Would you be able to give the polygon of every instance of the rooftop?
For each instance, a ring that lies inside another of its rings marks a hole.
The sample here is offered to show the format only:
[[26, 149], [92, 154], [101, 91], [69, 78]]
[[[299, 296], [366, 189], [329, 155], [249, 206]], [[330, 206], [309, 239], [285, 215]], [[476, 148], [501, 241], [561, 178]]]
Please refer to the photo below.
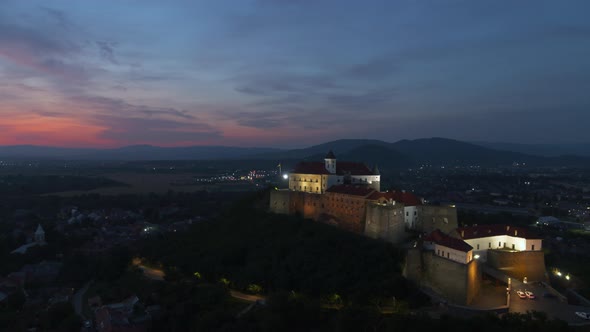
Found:
[[457, 228], [457, 232], [459, 236], [463, 239], [471, 239], [487, 237], [494, 236], [505, 235], [522, 238], [531, 239], [539, 239], [541, 238], [534, 232], [527, 228], [510, 226], [511, 225], [494, 224], [496, 225], [479, 225], [475, 226], [461, 227]]
[[464, 252], [469, 252], [474, 248], [462, 240], [450, 236], [443, 233], [438, 229], [437, 229], [424, 238], [424, 241], [428, 241], [433, 242], [439, 245], [458, 250]]
[[342, 194], [365, 197], [376, 191], [372, 188], [366, 186], [356, 185], [351, 185], [343, 184], [341, 185], [335, 185], [326, 190], [326, 192]]
[[[336, 174], [341, 175], [349, 174], [352, 175], [373, 175], [373, 173], [366, 165], [362, 163], [352, 162], [347, 162], [343, 161], [336, 164]], [[325, 167], [325, 162], [299, 162], [296, 166], [292, 173], [305, 174], [331, 174]]]
[[374, 200], [379, 200], [380, 198], [384, 198], [388, 200], [392, 200], [403, 204], [407, 206], [414, 206], [421, 205], [422, 203], [419, 197], [412, 193], [399, 191], [383, 192], [374, 191], [367, 199]]

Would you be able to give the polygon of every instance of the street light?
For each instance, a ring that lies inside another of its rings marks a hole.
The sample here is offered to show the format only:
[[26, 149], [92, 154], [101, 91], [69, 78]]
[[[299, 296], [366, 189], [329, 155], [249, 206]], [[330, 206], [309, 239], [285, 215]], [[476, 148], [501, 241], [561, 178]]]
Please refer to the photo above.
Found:
[[282, 176], [284, 180], [287, 180], [289, 176], [287, 175], [289, 174], [283, 174], [283, 176]]

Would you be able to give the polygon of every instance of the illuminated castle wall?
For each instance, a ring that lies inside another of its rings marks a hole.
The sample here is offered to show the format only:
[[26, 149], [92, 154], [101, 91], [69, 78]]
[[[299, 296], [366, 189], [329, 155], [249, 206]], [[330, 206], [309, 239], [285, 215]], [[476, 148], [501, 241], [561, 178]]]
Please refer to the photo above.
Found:
[[289, 175], [289, 189], [271, 191], [270, 210], [275, 213], [286, 214], [300, 214], [306, 218], [334, 225], [344, 229], [370, 237], [396, 243], [402, 242], [406, 235], [405, 230], [409, 229], [429, 231], [436, 228], [453, 229], [457, 227], [456, 209], [452, 207], [431, 206], [423, 205], [422, 200], [415, 195], [404, 191], [381, 192], [379, 171], [376, 166], [371, 170], [363, 163], [337, 162], [335, 155], [330, 151], [323, 162], [300, 162]]

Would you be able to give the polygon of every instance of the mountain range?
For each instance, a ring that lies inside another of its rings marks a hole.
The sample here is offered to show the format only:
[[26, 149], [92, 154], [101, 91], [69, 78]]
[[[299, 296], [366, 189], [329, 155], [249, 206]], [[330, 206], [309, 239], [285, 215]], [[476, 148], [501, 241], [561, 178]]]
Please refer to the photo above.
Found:
[[520, 147], [514, 151], [494, 148], [494, 143], [470, 143], [442, 138], [427, 138], [412, 140], [403, 140], [392, 143], [378, 140], [360, 139], [342, 139], [300, 149], [285, 150], [269, 148], [250, 148], [215, 146], [163, 147], [147, 145], [139, 145], [108, 149], [61, 148], [26, 145], [12, 146], [0, 146], [0, 158], [19, 159], [97, 160], [201, 160], [224, 159], [275, 160], [290, 165], [300, 160], [322, 160], [328, 151], [333, 150], [339, 160], [361, 161], [370, 165], [377, 164], [382, 168], [397, 169], [412, 167], [425, 164], [437, 166], [465, 166], [469, 165], [490, 166], [506, 166], [516, 163], [534, 166], [547, 166], [590, 167], [590, 154], [564, 155], [547, 152], [539, 155], [523, 153], [525, 145], [499, 145], [508, 148], [512, 146]]

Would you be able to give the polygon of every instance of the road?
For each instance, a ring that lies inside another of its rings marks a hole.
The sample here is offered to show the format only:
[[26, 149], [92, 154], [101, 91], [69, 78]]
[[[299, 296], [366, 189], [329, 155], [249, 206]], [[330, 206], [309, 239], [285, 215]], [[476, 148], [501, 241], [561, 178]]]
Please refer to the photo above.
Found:
[[232, 290], [230, 290], [230, 295], [235, 298], [249, 302], [255, 302], [259, 301], [265, 303], [266, 301], [266, 297], [255, 295], [246, 294], [238, 291]]
[[163, 281], [164, 281], [165, 273], [162, 269], [158, 269], [146, 266], [141, 263], [141, 259], [137, 258], [133, 259], [132, 264], [141, 269], [144, 274], [144, 276], [152, 280]]
[[[511, 278], [511, 291], [509, 312], [522, 313], [529, 311], [539, 311], [547, 313], [549, 317], [561, 319], [571, 324], [582, 324], [586, 323], [590, 324], [590, 322], [584, 320], [575, 315], [575, 311], [590, 311], [590, 308], [581, 306], [570, 305], [555, 298], [547, 298], [542, 295], [549, 291], [539, 283], [532, 283], [525, 284], [521, 281], [515, 278]], [[483, 271], [488, 274], [493, 276], [498, 279], [505, 281], [509, 277], [505, 275], [500, 271], [496, 270], [487, 266], [483, 266]], [[516, 292], [517, 290], [525, 291], [527, 290], [532, 292], [536, 295], [536, 299], [523, 299], [519, 298]]]
[[[575, 311], [590, 311], [589, 307], [570, 305], [563, 302], [556, 298], [547, 298], [542, 296], [547, 290], [539, 284], [524, 284], [517, 281], [516, 284], [513, 280], [513, 284], [510, 302], [510, 312], [526, 313], [528, 311], [541, 311], [546, 313], [551, 317], [563, 320], [571, 324], [579, 324], [586, 323], [590, 324], [590, 322], [584, 320], [575, 315]], [[525, 290], [531, 291], [536, 295], [536, 299], [520, 299], [515, 292], [518, 290], [526, 291]]]

